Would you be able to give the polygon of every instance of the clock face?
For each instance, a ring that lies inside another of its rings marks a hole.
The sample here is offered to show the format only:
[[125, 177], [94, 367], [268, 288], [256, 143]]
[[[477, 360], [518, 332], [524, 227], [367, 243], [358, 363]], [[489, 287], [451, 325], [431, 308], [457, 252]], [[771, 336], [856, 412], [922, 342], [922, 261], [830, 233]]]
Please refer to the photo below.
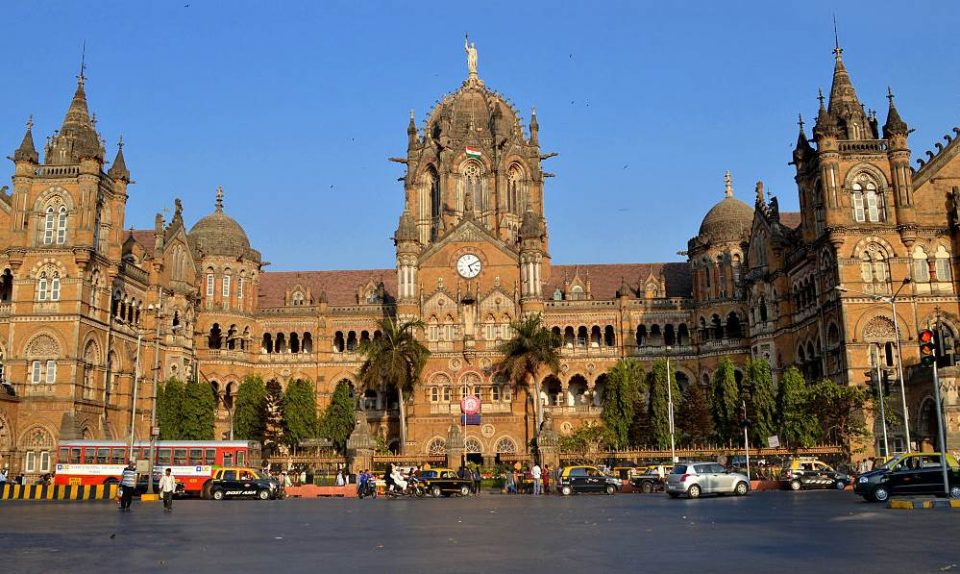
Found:
[[473, 254], [465, 254], [458, 259], [456, 266], [458, 273], [463, 277], [468, 279], [476, 277], [480, 272], [482, 268], [482, 264], [479, 258]]

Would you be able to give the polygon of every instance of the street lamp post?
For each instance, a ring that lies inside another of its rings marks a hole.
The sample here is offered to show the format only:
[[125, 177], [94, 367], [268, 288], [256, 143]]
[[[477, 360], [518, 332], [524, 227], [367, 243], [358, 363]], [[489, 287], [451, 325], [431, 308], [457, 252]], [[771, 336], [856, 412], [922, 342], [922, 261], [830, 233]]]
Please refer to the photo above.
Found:
[[128, 451], [128, 461], [133, 461], [135, 430], [136, 416], [138, 395], [140, 363], [140, 351], [142, 336], [142, 331], [138, 329], [135, 365], [133, 377], [133, 400], [131, 410], [131, 416]]
[[677, 461], [675, 446], [674, 408], [672, 397], [672, 387], [670, 369], [670, 353], [673, 347], [667, 346], [666, 349], [666, 362], [667, 380], [668, 402], [668, 421], [670, 437], [671, 455], [671, 460], [674, 465]]
[[159, 300], [156, 306], [149, 305], [147, 309], [155, 310], [155, 334], [154, 357], [151, 413], [150, 432], [150, 445], [148, 461], [148, 471], [147, 494], [154, 494], [154, 477], [153, 468], [155, 456], [156, 440], [156, 417], [158, 389], [160, 365], [159, 354], [161, 330], [160, 325], [163, 295], [163, 290], [159, 289]]
[[870, 294], [840, 286], [835, 287], [838, 292], [851, 292], [867, 296], [877, 301], [883, 302], [891, 304], [896, 342], [898, 376], [901, 394], [902, 408], [906, 446], [907, 452], [912, 452], [912, 448], [911, 437], [909, 427], [909, 412], [907, 406], [905, 388], [905, 381], [903, 371], [903, 363], [901, 341], [901, 337], [896, 306], [897, 298], [904, 287], [911, 282], [911, 277], [905, 277], [896, 292], [890, 297], [881, 296], [874, 294]]

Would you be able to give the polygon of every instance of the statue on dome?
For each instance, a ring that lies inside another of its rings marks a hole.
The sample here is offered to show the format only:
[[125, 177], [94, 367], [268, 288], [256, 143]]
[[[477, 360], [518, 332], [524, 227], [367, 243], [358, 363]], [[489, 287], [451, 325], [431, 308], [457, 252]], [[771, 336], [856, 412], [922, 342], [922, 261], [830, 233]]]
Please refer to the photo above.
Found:
[[465, 51], [467, 55], [468, 71], [470, 77], [478, 77], [478, 53], [474, 43], [469, 43], [469, 37], [468, 33], [465, 37]]

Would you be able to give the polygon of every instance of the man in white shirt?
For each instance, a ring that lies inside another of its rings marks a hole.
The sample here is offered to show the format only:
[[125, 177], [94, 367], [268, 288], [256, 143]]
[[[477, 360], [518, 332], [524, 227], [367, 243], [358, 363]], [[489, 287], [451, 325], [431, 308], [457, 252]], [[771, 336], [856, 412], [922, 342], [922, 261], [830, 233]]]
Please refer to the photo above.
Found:
[[538, 495], [542, 494], [542, 470], [538, 463], [534, 465], [531, 470], [531, 474], [533, 481], [533, 494]]
[[166, 512], [172, 511], [172, 503], [173, 495], [176, 489], [176, 482], [175, 478], [172, 474], [170, 468], [166, 468], [164, 475], [159, 479], [159, 488], [163, 502], [163, 510]]

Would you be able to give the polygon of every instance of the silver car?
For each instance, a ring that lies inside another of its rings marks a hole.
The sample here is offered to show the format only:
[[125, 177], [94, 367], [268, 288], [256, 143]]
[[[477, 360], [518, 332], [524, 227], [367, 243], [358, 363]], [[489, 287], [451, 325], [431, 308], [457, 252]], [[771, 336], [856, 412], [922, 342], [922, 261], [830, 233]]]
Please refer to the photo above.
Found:
[[676, 464], [673, 470], [667, 477], [665, 491], [673, 499], [685, 494], [690, 498], [697, 498], [704, 494], [734, 494], [738, 496], [746, 495], [749, 491], [749, 478], [742, 474], [726, 470], [722, 465], [712, 462], [686, 462]]

